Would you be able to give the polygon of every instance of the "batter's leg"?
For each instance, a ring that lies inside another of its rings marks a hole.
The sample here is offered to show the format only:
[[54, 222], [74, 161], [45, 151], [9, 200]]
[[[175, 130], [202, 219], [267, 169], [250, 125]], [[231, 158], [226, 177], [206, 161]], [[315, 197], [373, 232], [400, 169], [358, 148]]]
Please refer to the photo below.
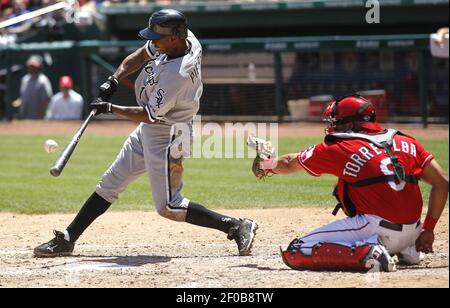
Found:
[[175, 221], [186, 222], [199, 226], [217, 229], [228, 234], [228, 238], [237, 242], [240, 255], [249, 255], [257, 227], [256, 222], [248, 219], [239, 219], [227, 216], [221, 214], [210, 210], [201, 205], [183, 197], [181, 193], [183, 185], [182, 183], [183, 167], [183, 156], [173, 155], [173, 153], [180, 153], [179, 149], [174, 149], [174, 147], [179, 147], [179, 143], [174, 142], [174, 136], [171, 134], [167, 135], [164, 126], [157, 130], [158, 126], [153, 126], [148, 128], [151, 133], [151, 137], [145, 139], [148, 145], [144, 146], [146, 167], [149, 172], [149, 179], [151, 186], [156, 209], [159, 214], [164, 217]]
[[67, 237], [71, 242], [75, 242], [88, 226], [98, 217], [105, 212], [114, 201], [116, 201], [120, 193], [124, 191], [129, 184], [145, 172], [145, 166], [143, 156], [142, 146], [140, 138], [141, 131], [140, 126], [127, 138], [124, 144], [116, 159], [104, 174], [97, 186], [96, 190], [84, 205], [73, 221], [66, 230]]
[[146, 172], [142, 139], [142, 123], [136, 129], [128, 138], [125, 142], [121, 150], [115, 160], [104, 174], [96, 187], [97, 194], [110, 203], [114, 203], [119, 198], [119, 194], [123, 192], [129, 184], [135, 180]]
[[149, 180], [151, 185], [153, 198], [157, 212], [162, 216], [169, 219], [182, 222], [186, 221], [193, 224], [217, 229], [227, 233], [230, 228], [240, 224], [238, 219], [222, 215], [209, 210], [204, 207], [185, 198], [181, 195], [183, 184], [182, 179], [184, 170], [183, 165], [184, 156], [176, 155], [174, 158], [173, 142], [174, 138], [169, 135], [164, 136], [164, 131], [162, 127], [160, 134], [153, 132], [153, 138], [148, 138], [149, 146], [145, 147], [145, 159], [147, 168], [149, 171]]
[[128, 184], [145, 172], [145, 166], [140, 138], [140, 126], [128, 137], [115, 161], [105, 173], [97, 186], [96, 190], [85, 203], [73, 221], [64, 232], [55, 231], [55, 238], [44, 244], [38, 246], [33, 250], [36, 257], [54, 257], [72, 254], [75, 242], [94, 220], [104, 213], [118, 197], [119, 193], [123, 191]]

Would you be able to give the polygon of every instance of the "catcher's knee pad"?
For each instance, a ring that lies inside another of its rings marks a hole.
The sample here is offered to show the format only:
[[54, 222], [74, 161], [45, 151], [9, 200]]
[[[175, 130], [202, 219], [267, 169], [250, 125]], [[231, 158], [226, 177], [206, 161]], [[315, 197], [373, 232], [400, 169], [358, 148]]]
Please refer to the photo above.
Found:
[[300, 250], [291, 250], [281, 251], [282, 258], [285, 264], [291, 268], [297, 270], [339, 270], [362, 271], [367, 271], [373, 269], [381, 271], [396, 271], [394, 260], [389, 255], [384, 247], [380, 245], [376, 245], [348, 246], [332, 243], [322, 243], [314, 245], [312, 249], [312, 255], [304, 255]]

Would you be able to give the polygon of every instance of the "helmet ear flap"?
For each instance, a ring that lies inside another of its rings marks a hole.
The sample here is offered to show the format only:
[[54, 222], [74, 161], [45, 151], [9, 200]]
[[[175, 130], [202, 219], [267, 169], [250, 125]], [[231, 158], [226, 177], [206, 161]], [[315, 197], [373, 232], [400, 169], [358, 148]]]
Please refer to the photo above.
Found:
[[181, 25], [178, 25], [172, 28], [172, 35], [178, 36], [185, 39], [187, 36], [187, 29], [186, 27]]
[[181, 27], [177, 26], [175, 27], [174, 27], [172, 31], [173, 31], [173, 35], [175, 35], [179, 36], [181, 32], [180, 29], [180, 28]]
[[188, 35], [187, 27], [185, 26], [181, 26], [176, 28], [177, 34], [180, 37], [184, 39], [186, 39]]

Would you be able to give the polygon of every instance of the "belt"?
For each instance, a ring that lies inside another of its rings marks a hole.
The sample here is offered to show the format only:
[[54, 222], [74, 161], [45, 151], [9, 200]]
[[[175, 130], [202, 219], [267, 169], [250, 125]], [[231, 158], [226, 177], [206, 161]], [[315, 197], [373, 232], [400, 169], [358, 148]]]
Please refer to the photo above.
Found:
[[[397, 224], [384, 220], [380, 220], [379, 225], [380, 226], [391, 230], [398, 231], [402, 231], [403, 229], [403, 224]], [[420, 220], [418, 220], [416, 224], [416, 228], [419, 227], [420, 223]]]

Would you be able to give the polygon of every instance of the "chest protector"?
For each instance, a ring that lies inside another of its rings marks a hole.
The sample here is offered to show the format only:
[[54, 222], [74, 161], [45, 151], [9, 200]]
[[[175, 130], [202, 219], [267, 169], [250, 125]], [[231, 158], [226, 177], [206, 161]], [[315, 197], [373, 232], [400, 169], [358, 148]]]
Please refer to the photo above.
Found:
[[330, 134], [325, 137], [325, 142], [333, 142], [340, 139], [362, 139], [370, 142], [376, 146], [386, 151], [390, 158], [393, 166], [393, 174], [389, 175], [384, 175], [368, 178], [351, 183], [340, 179], [333, 192], [333, 194], [339, 202], [334, 209], [333, 214], [335, 216], [341, 207], [346, 215], [352, 217], [358, 214], [356, 207], [351, 200], [348, 194], [348, 185], [357, 188], [384, 182], [388, 182], [395, 181], [396, 183], [405, 182], [417, 185], [418, 183], [418, 178], [413, 174], [405, 174], [404, 168], [400, 163], [391, 148], [393, 144], [395, 134], [406, 135], [394, 129], [389, 129], [380, 134], [372, 135], [362, 133], [348, 132], [336, 133]]

